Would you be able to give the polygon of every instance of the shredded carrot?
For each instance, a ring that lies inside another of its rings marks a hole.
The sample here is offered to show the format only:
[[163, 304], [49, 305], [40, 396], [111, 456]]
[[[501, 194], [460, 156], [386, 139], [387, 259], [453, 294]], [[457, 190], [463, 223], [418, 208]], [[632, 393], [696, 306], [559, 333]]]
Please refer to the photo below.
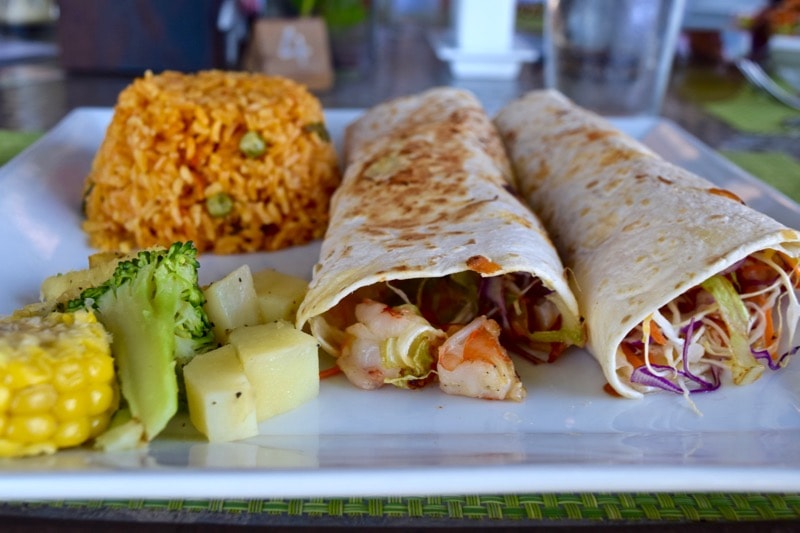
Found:
[[338, 366], [334, 366], [324, 370], [319, 371], [319, 378], [320, 380], [328, 378], [337, 375], [342, 372]]
[[775, 338], [775, 333], [773, 320], [772, 313], [770, 309], [765, 309], [765, 329], [764, 336], [765, 346], [768, 346]]
[[635, 352], [629, 345], [623, 342], [620, 346], [628, 362], [632, 364], [636, 368], [640, 367], [645, 366], [645, 362], [643, 357]]
[[664, 336], [658, 325], [654, 321], [650, 320], [650, 336], [657, 344], [662, 345], [666, 345], [668, 341]]
[[789, 267], [789, 271], [787, 273], [790, 277], [795, 276], [794, 287], [800, 286], [800, 261], [799, 261], [784, 254], [779, 252], [778, 255], [786, 266]]
[[767, 299], [765, 294], [761, 294], [751, 298], [763, 311], [765, 319], [765, 325], [763, 337], [763, 343], [764, 347], [768, 347], [776, 337], [775, 332], [773, 318], [771, 310], [766, 304]]
[[[791, 267], [792, 269], [797, 268], [800, 263], [797, 258], [792, 257], [782, 252], [778, 251], [774, 251], [774, 255], [776, 255], [782, 261], [784, 265]], [[773, 250], [766, 250], [765, 252], [773, 252]], [[769, 254], [770, 258], [773, 254]]]

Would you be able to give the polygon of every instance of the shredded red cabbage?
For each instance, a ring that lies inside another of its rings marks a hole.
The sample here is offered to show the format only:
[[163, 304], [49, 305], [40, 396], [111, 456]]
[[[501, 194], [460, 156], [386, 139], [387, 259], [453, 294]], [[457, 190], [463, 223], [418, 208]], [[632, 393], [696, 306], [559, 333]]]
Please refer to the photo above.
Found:
[[[690, 384], [688, 388], [688, 393], [697, 393], [714, 391], [720, 387], [720, 381], [718, 371], [715, 366], [710, 369], [712, 381], [708, 381], [686, 371], [678, 370], [666, 365], [652, 365], [651, 363], [650, 367], [656, 370], [665, 370], [681, 376], [687, 379]], [[667, 391], [683, 394], [684, 390], [667, 378], [653, 373], [647, 366], [642, 366], [635, 369], [630, 378], [631, 382], [647, 386], [657, 387]]]
[[541, 280], [526, 273], [516, 273], [502, 276], [482, 277], [479, 283], [478, 290], [480, 306], [480, 312], [499, 323], [503, 332], [502, 337], [503, 345], [508, 349], [536, 363], [545, 362], [551, 362], [549, 353], [543, 352], [541, 346], [535, 347], [530, 345], [530, 338], [519, 332], [528, 330], [528, 310], [518, 314], [512, 309], [515, 302], [520, 301], [524, 307], [528, 304], [528, 300], [543, 297], [553, 292], [542, 284]]
[[776, 371], [783, 367], [784, 360], [788, 359], [800, 349], [800, 346], [795, 346], [790, 350], [783, 354], [776, 360], [773, 359], [770, 353], [766, 350], [755, 350], [751, 349], [751, 352], [756, 359], [764, 363], [771, 370]]
[[[647, 366], [642, 366], [635, 369], [631, 375], [630, 382], [657, 388], [680, 394], [683, 393], [682, 389], [669, 379], [659, 375], [653, 374]], [[675, 370], [670, 367], [663, 367], [673, 371]]]
[[[481, 278], [478, 289], [479, 301], [484, 302], [490, 302], [492, 305], [492, 309], [485, 313], [488, 317], [492, 318], [501, 325], [502, 330], [506, 331], [510, 329], [510, 324], [507, 310], [504, 299], [502, 276], [492, 276], [494, 277]], [[493, 315], [499, 312], [499, 319]]]
[[[687, 388], [690, 393], [715, 391], [720, 385], [719, 375], [715, 368], [711, 367], [711, 374], [713, 381], [710, 382], [694, 374], [689, 370], [688, 357], [688, 352], [695, 323], [694, 317], [685, 328], [684, 341], [681, 357], [684, 370], [678, 370], [666, 365], [649, 365], [653, 369], [670, 371], [685, 378], [696, 386]], [[645, 365], [634, 370], [630, 381], [644, 385], [657, 387], [665, 390], [682, 394], [684, 390], [668, 378], [655, 374]]]

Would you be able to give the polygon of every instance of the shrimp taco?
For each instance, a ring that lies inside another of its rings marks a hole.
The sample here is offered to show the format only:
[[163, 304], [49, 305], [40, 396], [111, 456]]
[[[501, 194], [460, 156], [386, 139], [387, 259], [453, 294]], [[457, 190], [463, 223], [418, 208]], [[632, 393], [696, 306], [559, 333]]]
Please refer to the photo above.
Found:
[[477, 99], [470, 92], [449, 88], [438, 88], [378, 105], [347, 128], [344, 178], [331, 203], [331, 219], [307, 294], [297, 314], [298, 328], [306, 325], [347, 376], [356, 385], [369, 390], [387, 384], [408, 388], [420, 387], [435, 380], [446, 393], [490, 399], [522, 400], [526, 393], [508, 351], [514, 352], [536, 361], [554, 361], [569, 346], [583, 344], [583, 327], [559, 258], [539, 221], [513, 192], [511, 167], [496, 131]]
[[587, 346], [602, 366], [607, 381], [620, 396], [638, 398], [651, 391], [666, 390], [685, 395], [715, 389], [725, 382], [741, 385], [753, 382], [768, 369], [776, 370], [787, 364], [796, 347], [794, 338], [800, 312], [797, 296], [800, 233], [745, 205], [736, 195], [666, 161], [595, 114], [578, 107], [561, 94], [550, 90], [532, 92], [502, 108], [495, 121], [515, 168], [520, 190], [548, 229], [565, 265], [573, 273], [574, 291], [586, 320]]

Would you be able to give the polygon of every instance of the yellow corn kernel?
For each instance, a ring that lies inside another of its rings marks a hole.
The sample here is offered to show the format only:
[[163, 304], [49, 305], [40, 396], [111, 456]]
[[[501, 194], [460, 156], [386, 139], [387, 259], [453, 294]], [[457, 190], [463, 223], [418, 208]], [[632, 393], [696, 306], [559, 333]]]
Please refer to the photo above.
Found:
[[29, 353], [25, 359], [15, 360], [10, 361], [5, 371], [4, 384], [13, 390], [18, 390], [33, 385], [46, 382], [51, 379], [51, 374], [47, 368], [41, 368], [37, 359], [45, 354], [37, 347], [26, 347]]
[[86, 370], [90, 381], [94, 383], [109, 383], [115, 381], [115, 372], [113, 359], [102, 356], [96, 356], [87, 360], [86, 365]]
[[[0, 384], [0, 413], [6, 412], [10, 406], [12, 395], [10, 388], [6, 386]], [[1, 368], [0, 372], [2, 372]]]
[[80, 418], [67, 421], [59, 425], [53, 437], [55, 444], [58, 448], [62, 448], [80, 445], [90, 439], [91, 425], [88, 418]]
[[60, 420], [69, 420], [83, 417], [88, 415], [90, 402], [88, 390], [79, 390], [77, 391], [71, 391], [60, 394], [54, 408], [54, 414]]
[[9, 412], [14, 415], [31, 415], [39, 413], [46, 413], [54, 408], [59, 395], [51, 384], [38, 384], [19, 389], [11, 402]]
[[113, 404], [116, 398], [113, 388], [107, 384], [94, 384], [89, 389], [88, 415], [95, 416], [107, 411]]
[[75, 390], [79, 390], [88, 384], [89, 378], [85, 366], [85, 361], [70, 358], [70, 360], [58, 365], [54, 374], [53, 384], [59, 392], [63, 392]]
[[56, 420], [52, 415], [44, 414], [35, 414], [31, 415], [10, 416], [9, 424], [6, 432], [5, 437], [13, 441], [28, 443], [44, 442], [55, 433], [57, 426]]
[[106, 412], [99, 415], [95, 416], [89, 418], [90, 434], [90, 438], [96, 438], [106, 430], [110, 424], [112, 412]]
[[102, 433], [108, 427], [111, 417], [119, 404], [119, 396], [108, 334], [90, 311], [78, 311], [73, 313], [52, 313], [42, 316], [17, 315], [0, 320], [0, 457], [11, 457], [54, 452], [58, 449], [82, 444]]

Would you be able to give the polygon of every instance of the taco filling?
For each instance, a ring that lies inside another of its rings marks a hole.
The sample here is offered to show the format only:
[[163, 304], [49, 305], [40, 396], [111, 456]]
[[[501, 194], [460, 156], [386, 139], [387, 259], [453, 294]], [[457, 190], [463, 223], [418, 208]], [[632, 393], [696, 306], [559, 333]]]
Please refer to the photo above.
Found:
[[[327, 312], [311, 320], [311, 329], [326, 351], [337, 357], [337, 363], [352, 382], [363, 388], [377, 388], [386, 383], [405, 388], [418, 388], [437, 377], [445, 390], [451, 392], [459, 390], [447, 378], [457, 379], [456, 367], [465, 364], [480, 374], [474, 366], [483, 364], [495, 374], [495, 382], [509, 383], [513, 380], [502, 367], [514, 368], [506, 351], [512, 351], [535, 362], [553, 362], [569, 346], [583, 344], [583, 329], [569, 318], [571, 314], [560, 309], [562, 301], [537, 278], [526, 272], [484, 277], [470, 270], [441, 277], [398, 280], [376, 284], [356, 290]], [[486, 398], [509, 393], [508, 389], [498, 385], [494, 390], [477, 396]], [[466, 387], [465, 380], [461, 378], [459, 387]]]
[[778, 370], [787, 364], [791, 355], [798, 349], [795, 337], [800, 311], [796, 290], [800, 282], [798, 261], [779, 251], [770, 249], [754, 253], [722, 273], [715, 275], [689, 290], [648, 316], [626, 335], [617, 352], [617, 374], [627, 378], [639, 392], [661, 389], [683, 394], [712, 391], [720, 387], [722, 376], [727, 372], [735, 385], [745, 385], [758, 379], [766, 369]]

